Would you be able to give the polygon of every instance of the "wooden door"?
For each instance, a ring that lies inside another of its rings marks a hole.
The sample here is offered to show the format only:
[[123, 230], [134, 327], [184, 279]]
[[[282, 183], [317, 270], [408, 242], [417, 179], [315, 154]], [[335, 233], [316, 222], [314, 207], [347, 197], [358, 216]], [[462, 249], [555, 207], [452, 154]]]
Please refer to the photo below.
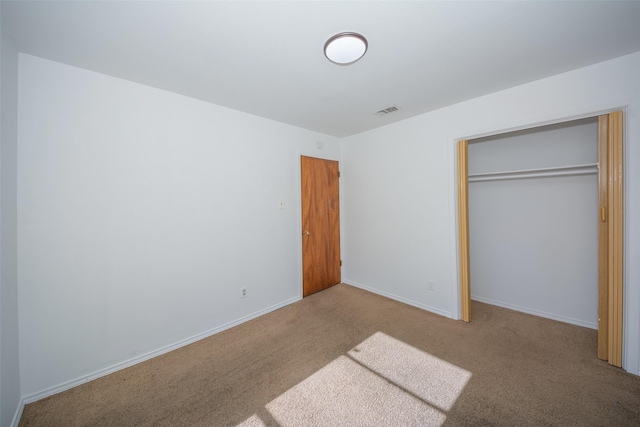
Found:
[[303, 289], [303, 296], [307, 296], [339, 283], [341, 279], [340, 242], [339, 198], [339, 165], [337, 161], [301, 156], [302, 235]]
[[617, 367], [622, 367], [623, 298], [623, 111], [615, 111], [599, 117], [599, 205], [600, 209], [599, 236], [599, 259], [598, 263], [599, 273], [598, 300], [598, 357]]

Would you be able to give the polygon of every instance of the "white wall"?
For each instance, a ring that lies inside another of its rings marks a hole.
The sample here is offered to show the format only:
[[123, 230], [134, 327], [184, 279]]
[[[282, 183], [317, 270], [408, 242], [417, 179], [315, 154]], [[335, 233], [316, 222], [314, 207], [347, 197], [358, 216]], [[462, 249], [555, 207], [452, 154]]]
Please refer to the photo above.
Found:
[[[585, 175], [482, 181], [469, 181], [469, 234], [471, 291], [472, 299], [591, 328], [597, 329], [598, 263], [598, 174]], [[469, 174], [592, 164], [598, 161], [598, 127], [596, 117], [469, 141]]]
[[[629, 371], [639, 374], [640, 316], [640, 263], [634, 261], [640, 258], [640, 149], [637, 144], [640, 133], [640, 52], [478, 98], [344, 139], [342, 152], [344, 229], [343, 234], [343, 277], [346, 282], [372, 290], [454, 318], [459, 318], [457, 250], [456, 166], [455, 143], [457, 139], [468, 139], [591, 115], [626, 106], [625, 179], [625, 296], [623, 366]], [[434, 280], [434, 290], [429, 292], [427, 283]]]
[[469, 140], [468, 157], [468, 174], [472, 174], [512, 170], [522, 170], [540, 168], [549, 168], [572, 165], [594, 164], [598, 162], [598, 126], [597, 117], [588, 118], [539, 127]]
[[0, 156], [0, 426], [9, 426], [19, 414], [21, 393], [20, 389], [19, 366], [18, 328], [17, 241], [17, 220], [16, 201], [17, 179], [16, 171], [17, 151], [17, 99], [18, 77], [18, 54], [13, 40], [2, 33], [1, 41], [0, 100], [1, 109]]
[[[18, 179], [20, 367], [23, 397], [30, 401], [110, 371], [301, 298], [299, 154], [340, 160], [340, 147], [337, 139], [152, 88], [20, 53]], [[240, 299], [240, 288], [248, 287], [248, 297]], [[285, 209], [278, 209], [279, 198], [285, 200]], [[324, 142], [324, 150], [317, 149], [316, 142]]]

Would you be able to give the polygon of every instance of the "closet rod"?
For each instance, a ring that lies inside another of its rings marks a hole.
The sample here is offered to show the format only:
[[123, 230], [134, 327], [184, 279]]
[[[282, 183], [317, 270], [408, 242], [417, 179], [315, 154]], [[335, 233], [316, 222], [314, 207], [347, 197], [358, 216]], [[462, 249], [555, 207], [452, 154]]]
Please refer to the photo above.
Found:
[[598, 174], [598, 163], [591, 164], [546, 168], [496, 172], [472, 174], [468, 175], [468, 182], [475, 182], [501, 180], [548, 177], [553, 177], [577, 175]]

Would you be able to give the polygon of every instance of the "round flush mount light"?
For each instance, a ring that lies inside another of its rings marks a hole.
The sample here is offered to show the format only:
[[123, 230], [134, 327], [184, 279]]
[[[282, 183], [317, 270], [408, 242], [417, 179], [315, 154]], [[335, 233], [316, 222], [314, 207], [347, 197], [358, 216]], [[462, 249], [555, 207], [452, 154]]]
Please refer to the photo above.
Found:
[[365, 53], [367, 51], [368, 45], [366, 38], [358, 33], [348, 32], [343, 32], [335, 35], [328, 39], [324, 46], [325, 56], [331, 61], [340, 65], [347, 65], [355, 62], [361, 58]]

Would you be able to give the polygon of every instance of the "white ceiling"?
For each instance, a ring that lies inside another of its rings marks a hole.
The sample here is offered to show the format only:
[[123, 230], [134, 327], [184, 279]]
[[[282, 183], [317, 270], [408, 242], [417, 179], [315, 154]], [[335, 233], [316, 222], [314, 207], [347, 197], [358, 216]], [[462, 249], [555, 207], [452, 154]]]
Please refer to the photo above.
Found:
[[[640, 1], [503, 2], [379, 1], [290, 1], [286, 2], [206, 1], [71, 1], [2, 1], [2, 27], [16, 40], [19, 51], [179, 93], [252, 114], [340, 137], [350, 135], [472, 98], [640, 50]], [[358, 31], [368, 39], [370, 49], [360, 61], [348, 66], [338, 66], [325, 59], [322, 46], [331, 35], [346, 31]], [[381, 118], [374, 113], [395, 103], [401, 110]]]

